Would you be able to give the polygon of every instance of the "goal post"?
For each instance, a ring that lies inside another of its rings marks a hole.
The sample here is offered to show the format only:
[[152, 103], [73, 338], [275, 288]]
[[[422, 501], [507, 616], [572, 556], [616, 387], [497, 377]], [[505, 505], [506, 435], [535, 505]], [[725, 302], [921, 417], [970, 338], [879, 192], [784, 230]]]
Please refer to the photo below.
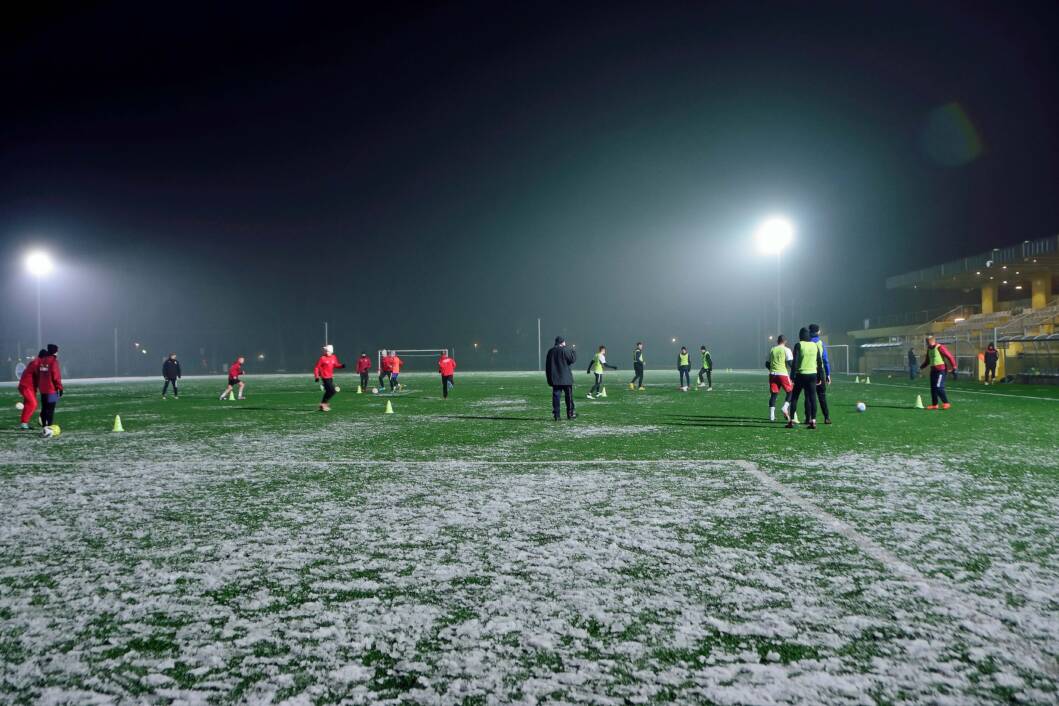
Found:
[[380, 349], [377, 353], [377, 370], [381, 370], [382, 364], [382, 359], [384, 352], [391, 354], [395, 354], [405, 362], [409, 362], [410, 359], [420, 362], [424, 359], [430, 362], [436, 362], [442, 355], [446, 355], [450, 352], [448, 348], [439, 348], [437, 349]]

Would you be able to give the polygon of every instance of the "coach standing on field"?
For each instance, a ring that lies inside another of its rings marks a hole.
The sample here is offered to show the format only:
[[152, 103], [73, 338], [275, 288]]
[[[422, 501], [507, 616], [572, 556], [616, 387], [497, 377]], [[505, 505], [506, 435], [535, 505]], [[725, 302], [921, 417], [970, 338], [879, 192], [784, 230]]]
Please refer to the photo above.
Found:
[[560, 395], [565, 395], [566, 419], [575, 419], [576, 415], [572, 394], [573, 386], [573, 375], [570, 367], [576, 362], [576, 352], [572, 347], [568, 347], [563, 337], [557, 336], [553, 347], [547, 354], [545, 369], [547, 382], [552, 388], [552, 405], [553, 417], [555, 421], [560, 421]]

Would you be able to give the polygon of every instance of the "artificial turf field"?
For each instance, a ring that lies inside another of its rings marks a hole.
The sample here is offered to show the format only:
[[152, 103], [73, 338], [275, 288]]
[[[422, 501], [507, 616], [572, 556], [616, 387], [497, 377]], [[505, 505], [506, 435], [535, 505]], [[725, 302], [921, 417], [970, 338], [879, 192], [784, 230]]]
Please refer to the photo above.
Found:
[[[409, 391], [391, 397], [396, 413], [383, 416], [384, 398], [355, 394], [354, 376], [342, 374], [331, 414], [314, 411], [320, 393], [308, 376], [248, 376], [246, 401], [218, 402], [224, 378], [184, 380], [181, 400], [159, 400], [160, 382], [69, 383], [56, 417], [64, 433], [51, 441], [11, 429], [0, 434], [0, 701], [19, 703], [300, 703], [889, 704], [1058, 703], [1059, 692], [1059, 388], [950, 384], [953, 410], [935, 413], [910, 408], [925, 382], [835, 383], [830, 395], [834, 424], [814, 431], [768, 423], [764, 372], [717, 374], [713, 392], [677, 392], [675, 372], [648, 372], [646, 392], [623, 390], [623, 371], [608, 375], [608, 399], [590, 402], [580, 384], [577, 421], [554, 423], [541, 373], [459, 374], [451, 399], [442, 401], [437, 375], [402, 374]], [[121, 414], [127, 432], [110, 433], [113, 414]]]

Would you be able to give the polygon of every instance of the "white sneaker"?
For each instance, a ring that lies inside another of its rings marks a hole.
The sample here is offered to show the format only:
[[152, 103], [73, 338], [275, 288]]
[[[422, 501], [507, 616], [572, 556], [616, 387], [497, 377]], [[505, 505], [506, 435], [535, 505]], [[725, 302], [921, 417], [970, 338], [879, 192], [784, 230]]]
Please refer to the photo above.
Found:
[[712, 386], [711, 386], [707, 388], [707, 391], [711, 391], [713, 390]]
[[698, 388], [702, 388], [706, 387], [706, 384], [701, 382], [697, 385]]
[[589, 392], [586, 396], [587, 398], [591, 400], [594, 399], [593, 395], [590, 393]]

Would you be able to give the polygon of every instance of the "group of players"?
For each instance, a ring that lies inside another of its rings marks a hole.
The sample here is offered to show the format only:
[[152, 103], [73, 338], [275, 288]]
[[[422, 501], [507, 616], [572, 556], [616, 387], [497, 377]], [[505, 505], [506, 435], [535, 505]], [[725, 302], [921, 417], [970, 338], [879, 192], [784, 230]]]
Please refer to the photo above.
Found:
[[48, 344], [46, 348], [41, 350], [19, 373], [18, 391], [22, 399], [18, 406], [21, 412], [20, 419], [20, 430], [30, 430], [30, 419], [38, 407], [38, 394], [40, 398], [40, 410], [39, 419], [41, 427], [50, 428], [54, 423], [55, 409], [59, 399], [64, 393], [60, 366], [57, 356], [59, 348], [56, 344]]

